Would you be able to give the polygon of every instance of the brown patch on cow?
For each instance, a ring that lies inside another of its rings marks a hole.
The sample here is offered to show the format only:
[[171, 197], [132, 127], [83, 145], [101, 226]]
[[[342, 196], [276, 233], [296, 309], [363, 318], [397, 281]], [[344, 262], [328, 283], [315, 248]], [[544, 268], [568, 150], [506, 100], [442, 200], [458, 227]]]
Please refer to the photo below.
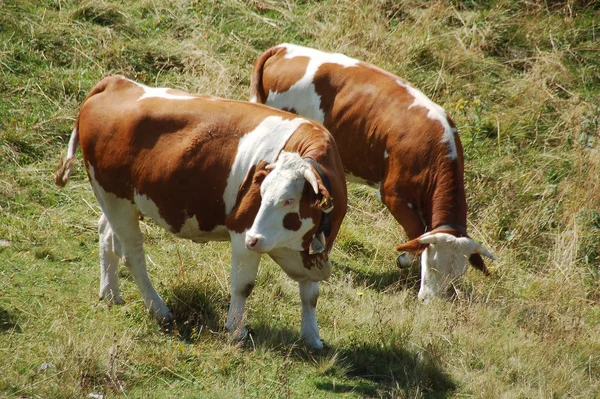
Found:
[[288, 230], [294, 231], [298, 231], [302, 225], [302, 222], [301, 222], [299, 213], [294, 212], [290, 212], [285, 215], [283, 219], [283, 227]]
[[[152, 98], [136, 101], [144, 92], [140, 86], [123, 78], [112, 76], [101, 81], [83, 105], [78, 120], [80, 142], [86, 166], [93, 168], [95, 179], [104, 190], [133, 202], [134, 190], [150, 198], [157, 206], [161, 216], [171, 227], [173, 232], [178, 232], [187, 218], [196, 217], [201, 231], [212, 231], [216, 226], [225, 224], [225, 207], [223, 196], [232, 164], [235, 158], [239, 139], [245, 134], [252, 131], [267, 117], [275, 113], [286, 119], [293, 117], [284, 112], [280, 112], [255, 104], [199, 96], [195, 99], [185, 100], [170, 100], [162, 98]], [[238, 229], [245, 225], [254, 207], [238, 209], [246, 217], [239, 220]]]

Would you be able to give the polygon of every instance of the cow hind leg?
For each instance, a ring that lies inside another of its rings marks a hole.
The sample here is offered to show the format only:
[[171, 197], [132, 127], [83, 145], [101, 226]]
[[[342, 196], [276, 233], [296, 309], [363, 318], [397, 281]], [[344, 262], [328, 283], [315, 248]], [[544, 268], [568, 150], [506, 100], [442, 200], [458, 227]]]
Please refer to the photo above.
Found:
[[[173, 315], [164, 301], [154, 288], [148, 276], [143, 245], [143, 236], [140, 229], [137, 208], [126, 200], [115, 199], [114, 201], [101, 201], [108, 224], [117, 239], [113, 241], [113, 252], [115, 256], [111, 260], [118, 258], [117, 253], [121, 253], [127, 267], [143, 297], [145, 305], [152, 315], [162, 324], [166, 324], [172, 321]], [[113, 269], [105, 268], [114, 271], [101, 279], [103, 283], [111, 281], [113, 291], [116, 279], [116, 267], [110, 265]], [[110, 234], [105, 234], [107, 239]]]
[[98, 223], [100, 253], [100, 266], [101, 270], [100, 279], [100, 290], [99, 294], [100, 300], [103, 300], [110, 304], [120, 304], [124, 303], [119, 291], [119, 278], [118, 273], [119, 265], [119, 261], [122, 255], [119, 241], [113, 231], [105, 215], [102, 214]]

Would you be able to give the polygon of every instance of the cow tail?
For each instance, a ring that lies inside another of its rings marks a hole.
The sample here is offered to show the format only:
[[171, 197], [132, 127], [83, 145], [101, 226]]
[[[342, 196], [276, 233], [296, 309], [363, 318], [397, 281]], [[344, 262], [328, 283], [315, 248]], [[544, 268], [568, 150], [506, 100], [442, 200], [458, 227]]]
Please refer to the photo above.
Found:
[[60, 187], [64, 187], [68, 181], [70, 177], [78, 145], [79, 145], [79, 134], [78, 123], [77, 123], [71, 135], [68, 146], [67, 153], [60, 162], [57, 168], [57, 171], [55, 175], [55, 184]]
[[264, 104], [267, 100], [267, 96], [264, 89], [263, 82], [263, 77], [264, 67], [269, 58], [281, 51], [285, 48], [277, 46], [278, 47], [273, 47], [267, 50], [259, 56], [259, 58], [255, 61], [254, 66], [251, 77], [250, 92], [250, 101]]

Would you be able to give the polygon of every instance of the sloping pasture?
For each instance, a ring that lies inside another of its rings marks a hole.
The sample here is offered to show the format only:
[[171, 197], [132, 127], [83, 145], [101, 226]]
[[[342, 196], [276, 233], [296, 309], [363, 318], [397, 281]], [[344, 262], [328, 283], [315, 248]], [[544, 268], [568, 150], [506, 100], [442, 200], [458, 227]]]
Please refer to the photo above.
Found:
[[[596, 1], [323, 0], [319, 1], [209, 0], [6, 0], [0, 2], [0, 396], [13, 398], [111, 397], [180, 398], [465, 397], [498, 398], [599, 397], [600, 387], [600, 9]], [[80, 154], [72, 181], [62, 190], [53, 185], [53, 174], [84, 96], [103, 75], [116, 72], [145, 83], [237, 99], [247, 99], [252, 62], [261, 51], [279, 42], [291, 42], [343, 53], [378, 65], [410, 81], [446, 109], [457, 124], [465, 150], [470, 234], [498, 257], [488, 278], [471, 269], [446, 296], [426, 306], [418, 303], [419, 269], [396, 269], [394, 246], [406, 238], [371, 189], [350, 184], [350, 209], [332, 255], [335, 267], [331, 280], [322, 284], [317, 316], [327, 348], [319, 353], [309, 352], [300, 341], [300, 301], [295, 284], [272, 262], [264, 259], [248, 308], [252, 339], [242, 344], [231, 344], [223, 328], [228, 302], [229, 244], [223, 243], [195, 244], [177, 240], [146, 219], [143, 226], [150, 276], [177, 316], [174, 331], [163, 333], [145, 310], [138, 291], [124, 267], [121, 283], [126, 305], [109, 307], [97, 299], [99, 280], [97, 229], [99, 209], [85, 176]]]

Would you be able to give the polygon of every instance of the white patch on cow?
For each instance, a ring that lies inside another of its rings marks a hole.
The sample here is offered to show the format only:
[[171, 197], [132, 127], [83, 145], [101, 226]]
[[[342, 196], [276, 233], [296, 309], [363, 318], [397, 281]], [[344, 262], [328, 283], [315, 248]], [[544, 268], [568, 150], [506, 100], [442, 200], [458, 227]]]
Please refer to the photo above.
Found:
[[257, 96], [255, 95], [254, 95], [250, 98], [249, 102], [256, 103], [258, 102]]
[[[150, 87], [140, 83], [127, 78], [122, 78], [142, 88], [145, 92], [136, 100], [139, 101], [149, 98], [160, 98], [174, 100], [186, 100], [195, 99], [199, 97], [188, 94], [178, 94], [172, 93], [175, 90], [168, 88], [162, 87], [160, 88]], [[167, 91], [172, 91], [170, 93]]]
[[[284, 247], [299, 251], [303, 250], [302, 244], [304, 235], [314, 227], [313, 219], [309, 218], [300, 219], [301, 225], [298, 230], [288, 230], [283, 227], [283, 219], [289, 213], [298, 213], [305, 182], [304, 171], [311, 166], [297, 153], [283, 151], [276, 162], [273, 170], [266, 177], [261, 185], [261, 204], [252, 226], [245, 235], [247, 244], [256, 239], [258, 243], [254, 250], [262, 252], [268, 252], [275, 248]], [[289, 206], [283, 206], [287, 199], [293, 199], [293, 204]]]
[[226, 214], [229, 214], [235, 205], [236, 200], [239, 187], [245, 178], [247, 173], [252, 166], [257, 164], [261, 160], [265, 161], [272, 164], [289, 138], [302, 123], [311, 123], [302, 118], [296, 118], [289, 120], [285, 120], [279, 116], [269, 116], [262, 121], [253, 131], [246, 134], [239, 140], [236, 156], [227, 180], [227, 185], [224, 194], [224, 199]]
[[313, 49], [291, 44], [283, 44], [278, 47], [286, 47], [286, 53], [284, 58], [289, 59], [297, 57], [308, 57], [309, 61], [304, 76], [293, 85], [286, 91], [281, 93], [270, 91], [265, 104], [281, 109], [294, 109], [297, 113], [322, 123], [324, 122], [324, 113], [321, 107], [321, 98], [316, 92], [315, 86], [313, 82], [315, 75], [321, 65], [328, 63], [338, 64], [344, 67], [352, 67], [357, 65], [360, 61], [341, 54], [328, 53]]
[[389, 154], [386, 149], [384, 152], [384, 160], [388, 158], [389, 156]]
[[414, 205], [411, 203], [407, 203], [407, 205], [410, 209], [414, 209]]
[[196, 99], [197, 97], [190, 95], [179, 94], [169, 93], [168, 91], [173, 89], [165, 88], [154, 88], [141, 85], [144, 89], [144, 94], [140, 97], [139, 97], [137, 101], [141, 101], [148, 98], [160, 98], [172, 100], [185, 100]]
[[450, 126], [445, 112], [443, 108], [428, 98], [425, 94], [408, 83], [400, 79], [397, 79], [397, 83], [408, 91], [414, 98], [414, 102], [409, 107], [409, 109], [413, 107], [418, 106], [428, 109], [427, 117], [431, 119], [436, 120], [441, 124], [444, 130], [442, 137], [442, 142], [447, 144], [449, 148], [449, 153], [448, 155], [450, 159], [456, 159], [457, 155], [457, 150], [454, 135], [456, 129]]

